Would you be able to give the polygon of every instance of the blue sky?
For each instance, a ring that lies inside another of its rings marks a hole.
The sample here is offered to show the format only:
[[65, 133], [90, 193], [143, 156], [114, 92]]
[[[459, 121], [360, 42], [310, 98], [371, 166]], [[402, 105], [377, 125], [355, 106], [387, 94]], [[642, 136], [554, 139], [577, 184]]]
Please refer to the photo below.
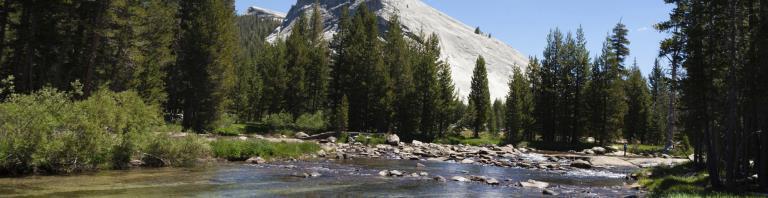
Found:
[[[541, 56], [546, 43], [546, 36], [550, 29], [559, 28], [564, 32], [576, 30], [580, 24], [584, 28], [588, 41], [588, 47], [593, 58], [599, 52], [605, 37], [620, 19], [628, 27], [631, 53], [627, 64], [630, 65], [633, 58], [637, 58], [640, 67], [644, 74], [648, 73], [653, 65], [653, 60], [657, 57], [659, 43], [666, 35], [653, 29], [654, 24], [666, 19], [672, 7], [665, 4], [662, 0], [513, 0], [422, 0], [428, 4], [470, 26], [479, 26], [482, 30], [507, 43], [527, 55]], [[236, 0], [236, 6], [240, 14], [250, 6], [257, 6], [283, 12], [287, 12], [296, 0]]]

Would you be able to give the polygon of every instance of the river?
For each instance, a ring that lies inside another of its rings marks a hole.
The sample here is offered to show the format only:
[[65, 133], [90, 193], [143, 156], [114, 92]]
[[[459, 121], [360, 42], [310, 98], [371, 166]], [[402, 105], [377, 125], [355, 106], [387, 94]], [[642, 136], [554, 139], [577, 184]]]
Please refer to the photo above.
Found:
[[[33, 176], [21, 178], [0, 178], [0, 197], [200, 197], [396, 197], [535, 197], [542, 196], [542, 189], [517, 187], [518, 182], [532, 179], [551, 183], [549, 188], [562, 196], [593, 197], [621, 197], [629, 195], [641, 195], [640, 192], [624, 188], [623, 173], [615, 173], [607, 171], [557, 172], [439, 162], [402, 160], [361, 159], [335, 161], [331, 160], [305, 162], [279, 162], [266, 165], [256, 165], [236, 163], [225, 163], [204, 168], [186, 169], [173, 168], [151, 169], [137, 169], [125, 171], [104, 171], [96, 173], [71, 176]], [[501, 185], [489, 185], [479, 182], [461, 182], [450, 180], [454, 176], [470, 176], [468, 175], [488, 176], [499, 180]], [[427, 172], [430, 176], [420, 177], [383, 177], [378, 175], [379, 170], [401, 170], [407, 173], [416, 172]], [[323, 175], [315, 178], [302, 178], [291, 175], [305, 172], [316, 172]], [[438, 175], [447, 178], [448, 182], [439, 182], [431, 179]], [[417, 162], [427, 167], [416, 167]]]

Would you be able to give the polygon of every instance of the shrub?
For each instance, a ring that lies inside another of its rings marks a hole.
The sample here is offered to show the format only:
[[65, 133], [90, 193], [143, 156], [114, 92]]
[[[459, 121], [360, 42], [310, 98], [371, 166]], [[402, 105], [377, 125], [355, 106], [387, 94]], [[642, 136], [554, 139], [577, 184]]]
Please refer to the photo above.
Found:
[[327, 124], [323, 111], [318, 111], [312, 114], [304, 114], [300, 116], [296, 119], [295, 125], [296, 129], [315, 132], [323, 130], [327, 128]]
[[147, 166], [158, 167], [168, 166], [179, 167], [187, 167], [194, 166], [197, 159], [207, 156], [210, 152], [210, 147], [204, 140], [194, 135], [181, 138], [173, 138], [164, 133], [159, 135], [158, 135], [146, 146], [145, 151], [142, 155], [143, 160]]
[[241, 124], [231, 124], [231, 125], [224, 127], [217, 128], [214, 132], [216, 134], [223, 136], [237, 136], [245, 132], [246, 130], [246, 126]]
[[311, 142], [296, 143], [274, 142], [270, 142], [262, 140], [249, 141], [231, 140], [218, 140], [211, 143], [212, 152], [215, 157], [228, 159], [234, 161], [240, 161], [257, 156], [265, 158], [279, 158], [298, 157], [302, 155], [317, 152], [320, 148], [318, 144]]
[[0, 103], [0, 138], [0, 156], [7, 156], [0, 158], [0, 172], [11, 174], [25, 174], [37, 170], [53, 173], [70, 173], [97, 169], [102, 166], [110, 165], [115, 168], [124, 168], [135, 150], [151, 127], [162, 123], [156, 106], [144, 104], [136, 92], [126, 92], [116, 93], [104, 90], [95, 91], [92, 96], [82, 101], [75, 101], [71, 99], [74, 94], [49, 88], [45, 88], [39, 91], [25, 95], [11, 95], [4, 103]]
[[271, 114], [266, 116], [262, 118], [261, 122], [269, 127], [272, 132], [282, 130], [289, 129], [293, 123], [293, 118], [290, 114], [286, 113], [279, 113], [277, 114]]

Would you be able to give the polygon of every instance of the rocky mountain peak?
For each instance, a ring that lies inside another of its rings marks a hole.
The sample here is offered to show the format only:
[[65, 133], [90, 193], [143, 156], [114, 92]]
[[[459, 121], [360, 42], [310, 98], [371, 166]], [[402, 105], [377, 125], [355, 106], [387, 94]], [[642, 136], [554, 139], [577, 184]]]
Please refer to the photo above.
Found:
[[[524, 72], [529, 60], [526, 56], [502, 41], [480, 34], [474, 34], [474, 28], [457, 20], [419, 0], [319, 0], [320, 8], [325, 26], [325, 38], [330, 40], [337, 31], [342, 8], [347, 5], [354, 11], [361, 3], [365, 3], [378, 16], [382, 31], [386, 30], [387, 21], [393, 13], [398, 13], [406, 35], [417, 35], [423, 32], [427, 34], [436, 33], [441, 40], [441, 59], [449, 63], [452, 67], [453, 77], [459, 95], [464, 99], [469, 94], [472, 74], [477, 57], [481, 55], [486, 58], [490, 90], [492, 99], [504, 98], [509, 90], [507, 85], [514, 65], [520, 66]], [[287, 38], [296, 19], [303, 14], [311, 14], [315, 0], [298, 0], [285, 17], [283, 23], [266, 40], [274, 41], [280, 38]]]

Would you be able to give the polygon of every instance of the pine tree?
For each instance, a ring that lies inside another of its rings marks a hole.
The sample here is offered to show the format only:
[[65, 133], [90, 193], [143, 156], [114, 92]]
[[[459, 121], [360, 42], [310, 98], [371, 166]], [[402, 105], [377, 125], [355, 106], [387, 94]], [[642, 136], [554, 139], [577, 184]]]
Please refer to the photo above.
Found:
[[312, 17], [310, 18], [311, 24], [309, 37], [311, 46], [310, 56], [311, 62], [306, 71], [306, 78], [307, 82], [306, 86], [308, 94], [307, 95], [307, 111], [311, 113], [325, 109], [327, 106], [328, 91], [330, 82], [330, 69], [328, 44], [323, 37], [324, 30], [322, 14], [321, 12], [319, 3], [316, 3], [313, 8]]
[[[452, 77], [451, 66], [446, 63], [440, 63], [438, 67], [437, 104], [438, 112], [437, 121], [438, 125], [437, 129], [438, 133], [438, 137], [442, 137], [448, 133], [448, 129], [451, 124], [454, 124], [459, 121], [460, 117], [456, 115], [460, 108], [463, 104], [458, 99]], [[461, 113], [457, 114], [461, 116]]]
[[636, 61], [629, 71], [629, 77], [626, 86], [626, 101], [628, 108], [624, 117], [623, 132], [624, 138], [631, 143], [639, 140], [640, 143], [647, 143], [645, 138], [648, 132], [649, 114], [649, 92], [646, 81], [642, 75]]
[[186, 129], [191, 129], [199, 132], [213, 129], [216, 123], [225, 107], [226, 101], [225, 97], [232, 84], [232, 75], [233, 63], [238, 50], [234, 11], [234, 2], [230, 0], [208, 0], [201, 2], [192, 2], [184, 1], [180, 2], [181, 12], [181, 35], [179, 43], [178, 59], [176, 66], [182, 75], [180, 79], [186, 84], [182, 89], [183, 107], [184, 116], [183, 125]]
[[431, 141], [435, 136], [437, 128], [438, 104], [439, 100], [438, 85], [438, 65], [442, 63], [439, 61], [440, 53], [439, 41], [436, 34], [432, 34], [431, 36], [427, 37], [421, 45], [415, 58], [414, 71], [414, 75], [419, 75], [413, 77], [414, 81], [414, 86], [416, 94], [416, 109], [419, 120], [419, 124], [418, 131], [421, 133], [418, 135], [420, 139]]
[[486, 62], [482, 56], [479, 56], [476, 62], [476, 65], [473, 71], [470, 94], [469, 95], [469, 103], [473, 110], [474, 114], [471, 125], [474, 133], [474, 137], [479, 137], [479, 133], [484, 130], [490, 115], [490, 95], [488, 85], [487, 71], [485, 66]]
[[619, 133], [623, 122], [623, 118], [626, 107], [624, 99], [624, 85], [621, 78], [619, 65], [614, 58], [616, 57], [612, 51], [609, 38], [607, 38], [603, 46], [602, 54], [596, 59], [592, 69], [593, 75], [589, 88], [590, 101], [589, 105], [591, 118], [590, 127], [599, 142], [604, 145], [610, 143]]
[[307, 87], [308, 81], [307, 76], [307, 70], [310, 66], [311, 62], [311, 54], [309, 33], [306, 15], [302, 14], [294, 24], [290, 36], [286, 39], [288, 65], [287, 66], [288, 78], [287, 89], [285, 93], [286, 105], [287, 111], [291, 113], [295, 118], [306, 112], [309, 105], [307, 100], [309, 96]]
[[416, 91], [414, 85], [414, 72], [413, 63], [411, 55], [413, 51], [408, 45], [404, 37], [398, 15], [394, 13], [389, 20], [389, 28], [387, 32], [385, 50], [386, 64], [389, 69], [389, 75], [392, 79], [394, 94], [394, 113], [393, 118], [395, 130], [399, 136], [405, 139], [412, 139], [416, 136], [413, 133], [417, 132], [420, 120], [418, 112], [415, 111], [416, 99]]
[[623, 72], [625, 69], [625, 65], [624, 65], [626, 58], [630, 53], [628, 46], [630, 42], [627, 37], [628, 35], [628, 30], [624, 24], [620, 21], [621, 22], [617, 23], [613, 30], [613, 33], [610, 38], [610, 42], [611, 48], [613, 52], [614, 58], [619, 67]]
[[648, 129], [648, 133], [645, 138], [648, 143], [657, 144], [662, 143], [664, 132], [667, 127], [667, 115], [668, 109], [667, 102], [670, 94], [669, 83], [668, 85], [669, 79], [664, 74], [658, 59], [654, 62], [654, 66], [648, 78], [650, 86], [650, 94], [651, 98], [650, 103], [650, 125]]
[[[533, 129], [529, 126], [533, 124], [532, 106], [531, 83], [525, 76], [519, 67], [515, 66], [513, 69], [513, 74], [509, 82], [509, 92], [506, 98], [504, 113], [504, 126], [506, 130], [507, 137], [506, 142], [512, 144], [518, 143], [528, 136], [533, 136], [527, 134], [533, 133]], [[531, 58], [531, 61], [539, 61], [535, 58]]]
[[542, 136], [544, 142], [554, 142], [557, 134], [561, 132], [561, 124], [558, 119], [561, 115], [559, 112], [559, 106], [561, 103], [559, 96], [559, 84], [562, 67], [560, 63], [560, 53], [563, 48], [563, 36], [558, 28], [553, 31], [551, 31], [547, 38], [547, 45], [544, 51], [544, 55], [539, 73], [539, 77], [541, 80], [536, 100], [537, 102], [536, 108], [538, 112], [536, 120], [540, 123]]
[[526, 101], [523, 106], [524, 112], [528, 112], [528, 120], [530, 120], [527, 125], [523, 125], [523, 139], [529, 141], [534, 141], [536, 136], [536, 132], [541, 132], [543, 123], [538, 118], [543, 118], [542, 112], [543, 114], [542, 108], [547, 108], [539, 105], [543, 104], [537, 100], [542, 98], [542, 81], [543, 83], [540, 60], [536, 57], [530, 57], [526, 75], [527, 75], [530, 86], [530, 91], [528, 91], [528, 96], [530, 99]]

